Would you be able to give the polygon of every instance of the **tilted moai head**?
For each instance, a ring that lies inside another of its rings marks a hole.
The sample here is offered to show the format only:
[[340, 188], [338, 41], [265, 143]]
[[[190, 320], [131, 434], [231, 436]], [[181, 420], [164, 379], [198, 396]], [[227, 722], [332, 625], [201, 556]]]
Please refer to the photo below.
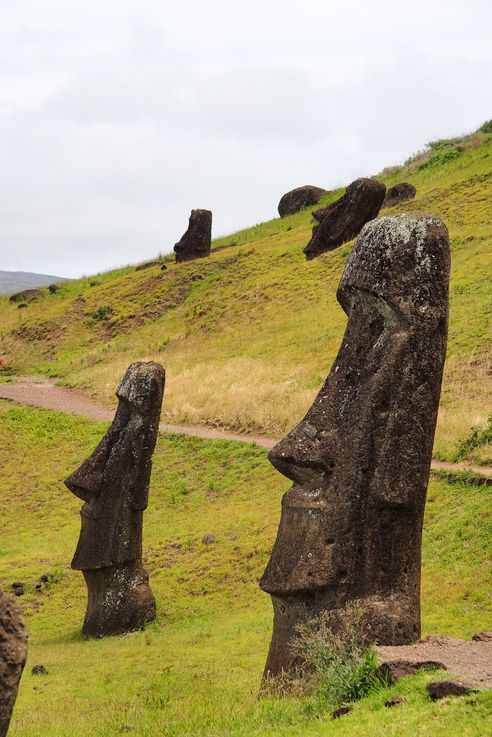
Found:
[[201, 209], [195, 209], [191, 211], [188, 228], [179, 241], [175, 244], [174, 249], [176, 256], [176, 262], [181, 262], [207, 256], [210, 254], [211, 248], [212, 214], [211, 210]]
[[147, 574], [142, 567], [142, 534], [143, 512], [147, 507], [152, 455], [156, 444], [165, 380], [165, 370], [157, 363], [138, 362], [130, 365], [116, 393], [119, 401], [115, 417], [107, 433], [91, 455], [65, 482], [69, 490], [85, 502], [81, 510], [82, 525], [79, 541], [72, 563], [72, 568], [83, 571], [89, 590], [89, 603], [83, 631], [86, 636], [100, 636], [135, 629], [155, 616], [155, 601], [149, 586]]
[[5, 737], [7, 734], [18, 690], [20, 680], [27, 656], [27, 631], [20, 607], [12, 598], [0, 591], [0, 737]]
[[283, 498], [280, 526], [271, 557], [259, 586], [273, 596], [274, 630], [265, 675], [292, 668], [290, 645], [298, 625], [326, 610], [341, 609], [351, 600], [360, 599], [366, 607], [371, 636], [382, 644], [405, 644], [420, 638], [421, 531], [446, 347], [450, 258], [447, 229], [436, 216], [416, 213], [375, 219], [362, 229], [342, 276], [336, 297], [349, 318], [339, 353], [323, 387], [302, 422], [271, 450], [268, 458], [277, 469], [295, 483]]

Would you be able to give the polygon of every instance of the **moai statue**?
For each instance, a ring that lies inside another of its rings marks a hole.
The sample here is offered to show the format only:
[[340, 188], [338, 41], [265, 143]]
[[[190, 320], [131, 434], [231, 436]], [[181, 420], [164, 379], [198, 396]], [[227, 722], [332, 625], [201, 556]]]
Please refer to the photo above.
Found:
[[108, 431], [92, 454], [65, 482], [69, 490], [84, 502], [81, 512], [82, 523], [79, 541], [72, 563], [72, 569], [82, 570], [88, 589], [88, 605], [83, 627], [84, 637], [96, 637], [119, 634], [137, 629], [155, 618], [156, 610], [155, 600], [148, 582], [148, 576], [142, 565], [142, 531], [143, 513], [147, 506], [152, 456], [156, 443], [165, 379], [164, 369], [157, 363], [136, 362], [130, 365], [116, 393], [119, 403], [114, 419]]
[[7, 735], [13, 709], [17, 695], [19, 683], [26, 660], [27, 654], [27, 632], [20, 606], [9, 596], [0, 591], [0, 737]]
[[175, 260], [178, 262], [186, 261], [208, 256], [211, 250], [212, 211], [204, 209], [195, 209], [191, 211], [188, 228], [174, 248], [176, 255]]
[[275, 544], [260, 586], [273, 597], [274, 629], [264, 676], [287, 672], [294, 666], [289, 644], [296, 633], [296, 626], [327, 610], [341, 609], [354, 598], [365, 604], [371, 636], [382, 645], [411, 643], [420, 637], [421, 532], [446, 347], [450, 258], [447, 228], [438, 218], [430, 214], [417, 213], [376, 219], [365, 225], [348, 260], [336, 296], [349, 319], [339, 352], [323, 387], [302, 422], [269, 452], [270, 463], [295, 483], [283, 498], [281, 519]]

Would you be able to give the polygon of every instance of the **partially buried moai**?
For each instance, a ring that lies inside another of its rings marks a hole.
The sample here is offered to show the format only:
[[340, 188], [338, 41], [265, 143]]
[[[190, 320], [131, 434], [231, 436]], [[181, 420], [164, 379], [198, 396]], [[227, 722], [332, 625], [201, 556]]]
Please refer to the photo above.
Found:
[[0, 737], [7, 735], [20, 680], [27, 656], [27, 631], [20, 607], [12, 598], [0, 591]]
[[152, 457], [157, 437], [165, 380], [165, 370], [157, 363], [136, 362], [130, 365], [116, 393], [119, 403], [114, 419], [107, 433], [91, 455], [65, 482], [70, 491], [85, 502], [81, 510], [81, 533], [71, 568], [83, 571], [88, 590], [88, 605], [83, 627], [84, 637], [96, 637], [118, 634], [137, 629], [155, 618], [156, 610], [155, 600], [148, 582], [148, 576], [142, 565], [142, 533], [143, 513], [147, 506]]
[[352, 599], [363, 601], [371, 636], [381, 644], [406, 644], [420, 637], [421, 532], [446, 347], [450, 259], [447, 229], [437, 216], [418, 213], [376, 219], [365, 225], [348, 260], [336, 296], [349, 319], [340, 349], [327, 379], [303, 421], [269, 452], [270, 463], [295, 483], [283, 498], [281, 521], [271, 557], [259, 586], [273, 597], [274, 629], [264, 676], [275, 675], [294, 667], [290, 644], [296, 633], [296, 626], [327, 610], [342, 609]]

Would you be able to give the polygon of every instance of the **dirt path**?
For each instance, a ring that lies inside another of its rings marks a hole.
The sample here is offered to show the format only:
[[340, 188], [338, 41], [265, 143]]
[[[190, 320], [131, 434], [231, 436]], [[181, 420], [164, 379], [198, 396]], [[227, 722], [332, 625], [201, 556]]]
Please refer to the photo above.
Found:
[[446, 636], [431, 636], [412, 645], [400, 646], [381, 646], [376, 648], [380, 656], [380, 663], [398, 663], [399, 670], [403, 673], [401, 666], [402, 661], [407, 663], [422, 664], [432, 662], [441, 664], [451, 675], [471, 677], [478, 686], [484, 688], [492, 688], [492, 633], [488, 632], [473, 636], [484, 638], [480, 641], [471, 640], [467, 641]]
[[[0, 399], [5, 399], [42, 408], [61, 411], [95, 420], [112, 420], [115, 411], [98, 406], [80, 392], [58, 386], [49, 379], [27, 377], [17, 379], [11, 383], [0, 384]], [[160, 423], [161, 432], [189, 435], [205, 439], [220, 439], [255, 443], [260, 446], [269, 449], [275, 445], [276, 439], [263, 436], [254, 436], [234, 433], [218, 429], [202, 426], [172, 424]], [[492, 480], [492, 467], [484, 466], [471, 466], [464, 463], [449, 463], [433, 460], [432, 467], [435, 471], [453, 472], [468, 471]]]

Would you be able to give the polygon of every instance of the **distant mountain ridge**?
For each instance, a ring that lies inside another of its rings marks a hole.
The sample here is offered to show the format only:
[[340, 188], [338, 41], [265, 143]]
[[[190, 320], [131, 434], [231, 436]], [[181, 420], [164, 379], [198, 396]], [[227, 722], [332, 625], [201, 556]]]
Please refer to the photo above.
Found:
[[0, 270], [0, 296], [7, 296], [26, 289], [49, 286], [51, 284], [66, 281], [67, 279], [58, 276], [19, 271], [4, 271]]

